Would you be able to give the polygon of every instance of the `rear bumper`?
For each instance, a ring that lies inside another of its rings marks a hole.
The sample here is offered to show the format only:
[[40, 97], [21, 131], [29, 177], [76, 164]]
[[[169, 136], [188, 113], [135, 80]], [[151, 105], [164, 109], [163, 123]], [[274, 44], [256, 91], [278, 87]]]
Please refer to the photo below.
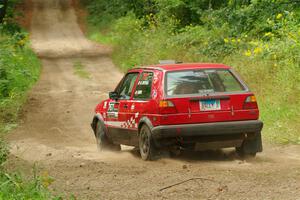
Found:
[[263, 122], [259, 120], [250, 120], [246, 121], [237, 121], [223, 122], [207, 123], [195, 124], [173, 125], [157, 126], [152, 129], [152, 135], [155, 140], [159, 139], [179, 137], [205, 136], [221, 136], [248, 133], [256, 133], [261, 131], [263, 127]]

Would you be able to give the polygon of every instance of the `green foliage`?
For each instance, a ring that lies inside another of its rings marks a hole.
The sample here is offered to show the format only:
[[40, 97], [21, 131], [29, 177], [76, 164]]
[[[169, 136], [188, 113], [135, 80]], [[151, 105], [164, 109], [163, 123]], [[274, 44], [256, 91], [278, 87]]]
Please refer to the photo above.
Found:
[[[93, 30], [93, 38], [111, 43], [114, 47], [113, 59], [116, 64], [121, 67], [124, 71], [134, 66], [155, 63], [162, 59], [173, 59], [188, 62], [221, 62], [232, 66], [237, 69], [258, 97], [262, 120], [265, 122], [264, 134], [270, 141], [282, 143], [300, 143], [300, 134], [298, 130], [300, 122], [300, 35], [300, 3], [283, 0], [226, 0], [222, 1], [200, 0], [164, 0], [140, 1], [144, 5], [137, 11], [134, 2], [131, 6], [124, 3], [121, 9], [107, 1], [101, 1], [102, 5], [109, 6], [117, 15], [112, 16], [107, 24], [106, 13], [94, 6], [100, 2], [93, 0], [89, 0], [87, 8], [90, 12], [89, 19], [96, 23], [92, 25], [106, 31], [99, 34]], [[105, 23], [105, 26], [97, 26]], [[115, 0], [114, 3], [122, 1]], [[109, 34], [104, 34], [109, 30]]]
[[24, 177], [21, 175], [16, 173], [12, 174], [9, 174], [4, 172], [0, 172], [0, 200], [25, 200], [29, 199], [36, 200], [46, 200], [51, 199], [55, 200], [62, 199], [62, 198], [52, 196], [47, 189], [47, 188], [52, 180], [52, 178], [48, 176], [44, 175], [38, 176], [36, 171], [35, 169], [33, 173], [33, 177], [29, 179]]
[[11, 34], [12, 34], [17, 31], [20, 31], [20, 27], [18, 25], [15, 20], [15, 16], [16, 16], [20, 13], [16, 13], [15, 7], [17, 3], [18, 3], [22, 0], [0, 0], [0, 7], [2, 3], [2, 8], [0, 8], [0, 23], [2, 27], [5, 27], [5, 30]]
[[6, 160], [8, 156], [8, 147], [6, 143], [4, 141], [1, 135], [0, 137], [0, 171], [2, 170], [2, 166], [3, 164]]
[[[16, 121], [17, 115], [25, 99], [26, 93], [32, 84], [36, 82], [39, 76], [40, 64], [39, 60], [29, 47], [28, 44], [28, 37], [26, 33], [22, 32], [17, 32], [12, 35], [5, 34], [0, 32], [0, 99], [0, 124], [7, 123], [12, 123]], [[3, 127], [0, 126], [3, 131]]]
[[9, 130], [14, 127], [20, 109], [26, 98], [26, 93], [32, 85], [38, 79], [40, 67], [40, 62], [29, 46], [29, 39], [28, 34], [21, 29], [15, 21], [14, 17], [15, 17], [14, 7], [20, 0], [13, 0], [8, 2], [6, 16], [4, 22], [0, 26], [0, 98], [0, 133]]
[[87, 0], [81, 0], [82, 4], [86, 5], [91, 15], [88, 19], [90, 23], [99, 27], [108, 27], [113, 22], [117, 19], [126, 15], [128, 12], [133, 11], [136, 15], [141, 17], [148, 13], [149, 13], [153, 12], [154, 6], [152, 2], [154, 1], [150, 0], [105, 0], [101, 1]]

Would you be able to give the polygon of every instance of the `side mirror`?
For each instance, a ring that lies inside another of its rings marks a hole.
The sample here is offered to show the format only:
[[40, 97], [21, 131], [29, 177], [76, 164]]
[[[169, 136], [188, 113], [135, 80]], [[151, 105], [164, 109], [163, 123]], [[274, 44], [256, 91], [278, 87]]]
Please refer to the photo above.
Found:
[[115, 92], [109, 92], [109, 98], [115, 100], [119, 99], [118, 98], [118, 94]]

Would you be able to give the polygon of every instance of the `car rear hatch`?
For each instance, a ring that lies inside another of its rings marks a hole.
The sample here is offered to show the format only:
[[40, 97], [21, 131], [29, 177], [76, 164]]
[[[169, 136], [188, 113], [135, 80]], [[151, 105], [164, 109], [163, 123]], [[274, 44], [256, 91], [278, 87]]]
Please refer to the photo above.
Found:
[[164, 101], [165, 106], [161, 106], [161, 113], [165, 115], [161, 122], [163, 124], [181, 124], [204, 123], [226, 121], [233, 121], [252, 120], [258, 118], [258, 111], [256, 101], [253, 93], [249, 92], [244, 83], [242, 83], [232, 71], [228, 69], [193, 69], [189, 70], [166, 72], [165, 79], [165, 93], [166, 97]]

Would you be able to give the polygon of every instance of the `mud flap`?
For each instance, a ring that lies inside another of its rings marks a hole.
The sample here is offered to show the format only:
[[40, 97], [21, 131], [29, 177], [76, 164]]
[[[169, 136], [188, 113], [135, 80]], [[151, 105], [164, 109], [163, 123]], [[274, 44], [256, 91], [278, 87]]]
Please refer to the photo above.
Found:
[[251, 139], [248, 139], [244, 141], [241, 147], [244, 153], [249, 154], [260, 152], [264, 151], [263, 150], [262, 144], [261, 133], [259, 133], [261, 132], [257, 133], [255, 137]]

